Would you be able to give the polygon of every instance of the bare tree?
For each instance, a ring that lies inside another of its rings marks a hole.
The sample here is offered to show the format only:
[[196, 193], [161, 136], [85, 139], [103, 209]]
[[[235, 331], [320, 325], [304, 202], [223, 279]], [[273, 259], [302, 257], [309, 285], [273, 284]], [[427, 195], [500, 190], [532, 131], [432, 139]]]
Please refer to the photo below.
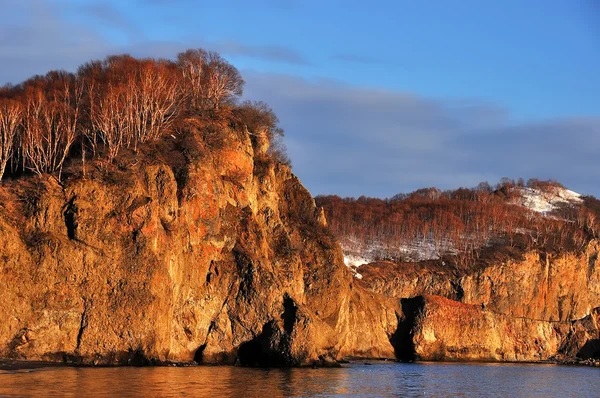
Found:
[[0, 179], [3, 177], [7, 164], [11, 158], [12, 158], [15, 146], [15, 139], [20, 123], [21, 116], [23, 111], [21, 104], [17, 101], [8, 99], [0, 99]]
[[56, 131], [56, 140], [59, 141], [58, 156], [56, 168], [59, 172], [59, 180], [61, 175], [65, 160], [69, 154], [71, 147], [80, 133], [80, 117], [84, 86], [81, 81], [76, 79], [74, 75], [70, 74], [60, 78], [56, 89], [53, 96], [53, 102], [55, 102], [58, 112], [58, 125], [63, 131]]
[[132, 134], [127, 116], [126, 99], [126, 90], [122, 87], [116, 87], [110, 84], [97, 100], [97, 108], [92, 115], [92, 124], [94, 131], [98, 131], [100, 138], [108, 148], [107, 155], [109, 161], [112, 161], [117, 155], [123, 146], [126, 146], [128, 138]]
[[99, 139], [97, 128], [94, 124], [95, 115], [98, 110], [98, 92], [101, 88], [102, 77], [103, 73], [103, 66], [101, 61], [92, 61], [84, 64], [79, 67], [77, 73], [77, 78], [82, 88], [82, 105], [80, 127], [80, 134], [81, 154], [83, 174], [85, 177], [86, 171], [86, 155], [89, 149], [93, 158], [97, 155], [97, 147]]
[[221, 57], [217, 52], [209, 52], [205, 73], [203, 73], [203, 82], [206, 88], [206, 94], [207, 100], [213, 110], [217, 110], [221, 104], [234, 102], [238, 97], [242, 95], [244, 82], [238, 70]]
[[[244, 82], [236, 68], [215, 53], [198, 50], [190, 50], [178, 55], [177, 62], [151, 59], [136, 59], [127, 54], [108, 57], [104, 60], [88, 62], [80, 67], [76, 75], [59, 71], [50, 72], [46, 75], [34, 77], [16, 88], [1, 88], [0, 98], [9, 99], [17, 93], [22, 102], [21, 133], [18, 138], [17, 156], [9, 156], [11, 163], [18, 159], [23, 169], [31, 170], [38, 174], [58, 172], [59, 179], [74, 142], [81, 143], [81, 157], [84, 173], [87, 154], [106, 153], [109, 160], [113, 160], [122, 148], [132, 148], [137, 151], [139, 145], [159, 138], [172, 132], [183, 120], [182, 116], [209, 117], [211, 123], [219, 122], [225, 125], [231, 122], [232, 106], [241, 94]], [[260, 108], [267, 125], [264, 129], [269, 136], [277, 130], [273, 126], [274, 115]]]
[[201, 49], [191, 49], [177, 55], [177, 65], [182, 76], [182, 81], [180, 85], [180, 96], [185, 103], [188, 111], [195, 111], [204, 109], [207, 96], [203, 78], [208, 62], [208, 53]]
[[180, 95], [172, 75], [169, 70], [167, 61], [159, 61], [147, 60], [140, 65], [133, 81], [129, 84], [132, 96], [131, 107], [129, 114], [134, 137], [133, 145], [136, 149], [138, 144], [159, 139], [164, 134], [168, 132], [179, 112]]
[[74, 79], [73, 75], [62, 72], [51, 72], [45, 77], [29, 83], [30, 87], [26, 87], [26, 100], [23, 125], [24, 129], [20, 145], [24, 156], [24, 166], [38, 174], [54, 172], [58, 171], [60, 179], [64, 162], [68, 155], [71, 147], [77, 137], [80, 106], [83, 91], [80, 83]]
[[43, 162], [44, 156], [44, 150], [46, 138], [42, 121], [42, 117], [46, 104], [40, 89], [35, 88], [27, 90], [23, 121], [23, 133], [20, 138], [19, 146], [22, 152], [22, 157], [23, 167], [34, 171], [39, 174], [44, 173], [44, 166]]

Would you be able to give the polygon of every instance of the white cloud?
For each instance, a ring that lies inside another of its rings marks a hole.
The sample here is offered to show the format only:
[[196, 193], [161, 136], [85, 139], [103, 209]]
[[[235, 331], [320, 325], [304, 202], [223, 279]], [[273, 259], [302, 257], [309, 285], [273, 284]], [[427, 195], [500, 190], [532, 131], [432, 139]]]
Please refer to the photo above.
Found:
[[247, 96], [262, 99], [273, 106], [287, 132], [288, 147], [297, 173], [313, 194], [333, 193], [345, 196], [387, 196], [428, 186], [437, 186], [443, 189], [475, 185], [484, 180], [495, 182], [504, 176], [531, 178], [554, 178], [583, 193], [600, 194], [595, 182], [600, 175], [600, 163], [596, 155], [600, 146], [600, 118], [577, 118], [523, 122], [511, 120], [508, 110], [475, 100], [438, 100], [411, 94], [356, 87], [333, 81], [309, 81], [296, 77], [246, 71]]

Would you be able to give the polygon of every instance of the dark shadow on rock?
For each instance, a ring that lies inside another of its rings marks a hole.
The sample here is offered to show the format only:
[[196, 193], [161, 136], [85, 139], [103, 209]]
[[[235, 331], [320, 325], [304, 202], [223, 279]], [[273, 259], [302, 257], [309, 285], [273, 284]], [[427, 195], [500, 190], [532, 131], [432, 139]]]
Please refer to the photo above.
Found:
[[29, 332], [27, 328], [23, 328], [16, 333], [11, 340], [8, 345], [9, 350], [7, 358], [12, 359], [20, 359], [20, 355], [17, 350], [19, 346], [25, 345], [29, 341], [28, 336]]
[[125, 364], [129, 366], [145, 366], [154, 365], [156, 361], [150, 360], [140, 348], [135, 350], [129, 350], [126, 354], [126, 359]]
[[585, 359], [600, 358], [600, 339], [589, 339], [584, 345], [577, 353], [576, 355], [578, 358]]
[[76, 218], [78, 211], [76, 204], [75, 206], [75, 201], [76, 197], [74, 197], [65, 205], [65, 209], [63, 213], [64, 217], [65, 224], [67, 231], [67, 235], [70, 240], [77, 240], [77, 233], [78, 223]]
[[293, 331], [296, 320], [296, 317], [298, 309], [293, 299], [286, 294], [283, 302], [284, 311], [282, 315], [282, 318], [284, 322], [284, 330], [287, 335], [291, 335]]
[[44, 360], [52, 361], [50, 362], [54, 363], [60, 363], [70, 365], [83, 365], [84, 361], [80, 355], [70, 353], [62, 351], [51, 353], [46, 353], [44, 356]]
[[273, 320], [264, 324], [261, 333], [253, 339], [240, 345], [238, 352], [238, 358], [239, 362], [242, 366], [263, 367], [287, 367], [296, 365], [299, 360], [292, 357], [291, 350], [291, 343], [292, 335], [297, 319], [298, 307], [293, 299], [286, 293], [283, 298], [283, 312], [280, 317], [283, 322], [283, 330], [281, 330], [281, 322]]
[[452, 287], [454, 290], [454, 297], [449, 297], [452, 299], [456, 301], [461, 301], [464, 297], [464, 290], [460, 282], [460, 281], [455, 280], [450, 282]]
[[292, 359], [287, 351], [282, 345], [282, 334], [275, 320], [265, 323], [262, 330], [258, 336], [251, 340], [240, 345], [238, 356], [239, 362], [242, 366], [259, 367], [284, 367], [293, 365]]
[[194, 356], [193, 360], [198, 364], [202, 363], [204, 358], [204, 351], [206, 348], [207, 344], [205, 343], [198, 348], [195, 353]]
[[423, 309], [425, 303], [423, 296], [418, 296], [410, 299], [401, 299], [401, 302], [403, 317], [398, 316], [398, 326], [396, 331], [390, 338], [390, 342], [394, 348], [396, 358], [405, 362], [410, 362], [417, 359], [413, 338], [413, 332], [415, 325], [416, 319]]

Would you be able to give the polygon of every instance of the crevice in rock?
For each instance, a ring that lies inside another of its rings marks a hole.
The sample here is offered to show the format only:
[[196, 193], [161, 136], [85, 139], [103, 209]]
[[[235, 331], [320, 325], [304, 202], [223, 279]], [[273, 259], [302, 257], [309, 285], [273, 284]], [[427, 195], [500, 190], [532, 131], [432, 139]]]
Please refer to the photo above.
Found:
[[138, 229], [137, 229], [132, 232], [132, 239], [134, 243], [136, 243], [140, 234], [140, 230]]
[[590, 256], [588, 261], [587, 278], [588, 282], [591, 278], [591, 277], [595, 270], [596, 262], [598, 258], [598, 253], [594, 253], [594, 254]]
[[464, 290], [460, 281], [460, 280], [456, 281], [451, 281], [451, 285], [455, 293], [456, 301], [462, 301], [464, 297]]
[[272, 333], [272, 327], [270, 323], [266, 323], [263, 327], [262, 333], [251, 340], [241, 344], [238, 351], [238, 358], [241, 366], [261, 366], [263, 367], [268, 366], [268, 347], [264, 347], [262, 343], [265, 339], [268, 341], [269, 337]]
[[145, 366], [152, 365], [154, 361], [148, 358], [145, 354], [142, 349], [139, 348], [135, 350], [129, 350], [126, 355], [126, 360], [125, 364], [131, 366]]
[[247, 255], [236, 245], [232, 252], [234, 256], [238, 271], [238, 274], [240, 278], [240, 282], [238, 294], [244, 297], [247, 297], [252, 289], [254, 282], [254, 278], [255, 268], [252, 259]]
[[583, 359], [593, 359], [600, 358], [600, 339], [590, 339], [585, 343], [581, 349], [577, 352], [576, 357]]
[[216, 260], [211, 260], [211, 262], [206, 275], [206, 284], [207, 286], [217, 278], [219, 277], [219, 270], [217, 262], [214, 261]]
[[204, 350], [206, 349], [207, 343], [204, 343], [197, 349], [194, 355], [193, 361], [197, 363], [197, 364], [201, 364], [203, 362], [204, 354]]
[[254, 367], [284, 367], [293, 365], [292, 359], [285, 350], [282, 350], [280, 346], [281, 336], [281, 332], [277, 325], [276, 321], [273, 320], [264, 324], [261, 333], [253, 339], [241, 344], [238, 351], [238, 358], [240, 365]]
[[290, 336], [293, 332], [294, 326], [296, 321], [296, 317], [298, 309], [293, 299], [286, 293], [284, 296], [283, 304], [284, 310], [282, 317], [284, 324], [284, 330], [286, 334]]
[[401, 299], [403, 318], [399, 314], [395, 314], [398, 318], [398, 326], [396, 332], [389, 338], [395, 352], [396, 358], [402, 361], [410, 362], [417, 359], [415, 347], [413, 340], [413, 335], [417, 317], [421, 314], [425, 304], [424, 298], [421, 296], [420, 296], [409, 299]]
[[77, 231], [78, 223], [76, 217], [78, 210], [75, 204], [76, 196], [75, 196], [65, 205], [65, 209], [63, 213], [66, 229], [67, 227], [67, 235], [70, 240], [77, 240]]
[[84, 300], [84, 307], [80, 320], [80, 324], [77, 337], [75, 352], [79, 351], [79, 350], [81, 343], [82, 336], [84, 332], [88, 325], [87, 315], [88, 305], [87, 307], [87, 302], [88, 301]]

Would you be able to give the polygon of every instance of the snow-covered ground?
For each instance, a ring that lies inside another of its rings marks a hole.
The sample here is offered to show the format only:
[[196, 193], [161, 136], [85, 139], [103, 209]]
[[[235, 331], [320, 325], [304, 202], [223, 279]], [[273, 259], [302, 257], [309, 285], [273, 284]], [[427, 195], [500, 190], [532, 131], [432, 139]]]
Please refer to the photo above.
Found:
[[445, 253], [454, 252], [455, 248], [448, 242], [443, 244], [441, 249], [433, 240], [417, 241], [409, 245], [393, 246], [388, 247], [380, 242], [361, 243], [355, 238], [346, 238], [341, 241], [341, 245], [344, 255], [344, 259], [345, 265], [351, 269], [355, 277], [361, 279], [362, 275], [358, 271], [358, 267], [383, 259], [388, 259], [392, 256], [395, 258], [401, 258], [406, 261], [418, 261], [438, 259], [441, 257], [440, 250]]
[[515, 203], [518, 204], [540, 213], [549, 213], [563, 204], [577, 204], [583, 201], [580, 194], [564, 188], [558, 187], [550, 187], [543, 190], [526, 187], [522, 188], [519, 188], [521, 196]]
[[436, 260], [440, 258], [443, 253], [453, 253], [456, 251], [454, 245], [447, 241], [440, 243], [430, 239], [416, 241], [410, 244], [400, 246], [396, 249], [406, 261], [415, 261]]
[[[367, 264], [373, 261], [372, 259], [368, 259], [363, 257], [349, 254], [345, 254], [344, 257], [344, 262], [346, 266], [351, 267], [358, 267], [362, 265]], [[343, 248], [344, 254], [347, 251]]]
[[377, 257], [371, 248], [367, 247], [363, 244], [359, 243], [359, 240], [353, 237], [344, 239], [341, 243], [341, 245], [344, 255], [344, 263], [353, 273], [355, 278], [362, 279], [362, 275], [356, 270], [362, 265], [368, 264], [376, 260]]

